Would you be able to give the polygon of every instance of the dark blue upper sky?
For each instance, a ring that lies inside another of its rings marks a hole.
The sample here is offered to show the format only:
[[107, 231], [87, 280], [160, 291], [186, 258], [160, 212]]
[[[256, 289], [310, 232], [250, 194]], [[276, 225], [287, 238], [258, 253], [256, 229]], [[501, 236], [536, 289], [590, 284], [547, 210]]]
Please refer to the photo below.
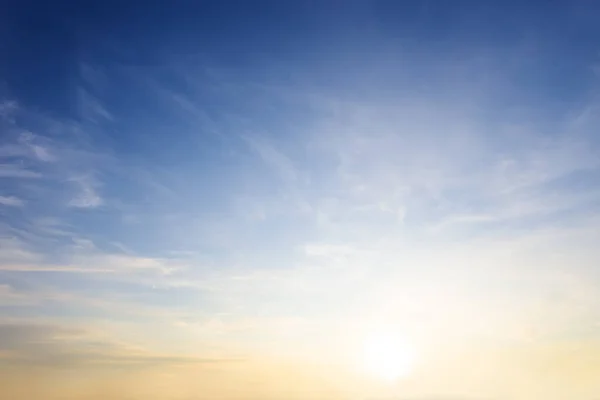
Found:
[[137, 1], [76, 2], [72, 1], [47, 2], [9, 2], [3, 17], [2, 64], [4, 83], [9, 93], [32, 106], [63, 114], [73, 113], [73, 93], [79, 84], [78, 71], [81, 61], [97, 65], [151, 67], [165, 66], [174, 59], [203, 62], [250, 71], [270, 63], [281, 65], [281, 69], [309, 70], [316, 74], [315, 79], [334, 80], [340, 69], [360, 74], [377, 67], [380, 57], [393, 54], [400, 45], [416, 53], [427, 52], [452, 57], [460, 57], [477, 50], [508, 51], [520, 46], [536, 46], [536, 62], [544, 63], [532, 85], [532, 90], [559, 90], [567, 92], [582, 88], [582, 72], [576, 66], [595, 61], [600, 30], [596, 23], [600, 6], [592, 1], [498, 2], [464, 1], [427, 1], [319, 2], [237, 1], [209, 2], [181, 1], [172, 3]]

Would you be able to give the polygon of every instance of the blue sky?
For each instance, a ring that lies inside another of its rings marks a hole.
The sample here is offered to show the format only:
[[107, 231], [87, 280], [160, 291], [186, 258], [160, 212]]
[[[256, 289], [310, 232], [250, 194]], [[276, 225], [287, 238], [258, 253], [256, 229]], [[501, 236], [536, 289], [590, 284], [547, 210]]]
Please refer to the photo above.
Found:
[[[600, 354], [600, 277], [599, 272], [600, 162], [599, 109], [600, 49], [599, 6], [594, 2], [204, 2], [183, 1], [172, 4], [143, 2], [80, 4], [76, 2], [9, 4], [0, 20], [0, 331], [0, 362], [13, 373], [13, 381], [32, 375], [38, 387], [62, 399], [75, 378], [58, 377], [63, 386], [46, 382], [41, 376], [77, 366], [86, 379], [106, 380], [112, 389], [123, 382], [89, 365], [128, 366], [131, 395], [188, 400], [192, 394], [136, 383], [156, 373], [132, 365], [157, 366], [160, 372], [191, 368], [195, 372], [175, 373], [179, 388], [189, 376], [219, 376], [214, 382], [237, 381], [259, 370], [261, 386], [242, 393], [242, 397], [307, 396], [304, 388], [327, 398], [348, 398], [347, 391], [363, 396], [538, 398], [589, 398], [600, 389], [592, 378], [600, 367], [588, 354]], [[389, 325], [414, 342], [422, 364], [411, 378], [390, 387], [354, 377], [354, 358], [363, 336]], [[300, 370], [314, 375], [308, 384], [276, 386]], [[241, 397], [217, 385], [211, 393], [220, 398]], [[281, 372], [274, 359], [291, 363], [294, 372]], [[495, 376], [514, 383], [510, 389], [489, 382]], [[491, 361], [486, 368], [476, 367], [479, 353]], [[102, 395], [85, 385], [77, 387], [91, 397]], [[334, 392], [321, 388], [322, 381], [333, 382]]]

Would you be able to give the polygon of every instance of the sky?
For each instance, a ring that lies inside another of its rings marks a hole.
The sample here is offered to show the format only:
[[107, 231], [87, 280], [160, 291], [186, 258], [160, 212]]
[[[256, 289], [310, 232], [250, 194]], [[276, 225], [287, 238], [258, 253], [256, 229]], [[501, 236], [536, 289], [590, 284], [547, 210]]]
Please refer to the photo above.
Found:
[[[10, 399], [123, 399], [190, 400], [194, 399], [443, 400], [594, 400], [600, 397], [600, 33], [600, 4], [593, 1], [302, 1], [132, 2], [4, 1], [0, 19], [0, 385]], [[368, 373], [361, 351], [381, 333], [408, 348], [396, 355], [407, 371], [391, 380]]]

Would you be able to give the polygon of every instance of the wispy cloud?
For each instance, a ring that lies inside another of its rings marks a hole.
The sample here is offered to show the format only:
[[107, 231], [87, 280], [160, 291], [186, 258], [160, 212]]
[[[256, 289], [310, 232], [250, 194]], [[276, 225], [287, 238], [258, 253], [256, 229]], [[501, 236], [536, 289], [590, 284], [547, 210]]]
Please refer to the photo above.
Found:
[[78, 192], [68, 203], [69, 206], [79, 208], [95, 208], [101, 206], [104, 202], [97, 189], [98, 188], [98, 184], [96, 180], [89, 176], [80, 176], [69, 179], [76, 187]]
[[16, 290], [8, 284], [0, 284], [0, 306], [13, 305], [27, 305], [32, 304], [36, 301], [32, 301], [32, 299]]
[[14, 196], [0, 196], [0, 205], [17, 207], [21, 207], [24, 206], [25, 202], [19, 198]]
[[18, 103], [16, 101], [3, 99], [0, 103], [0, 118], [4, 119], [5, 120], [10, 120], [13, 114], [17, 111], [18, 107]]
[[[20, 108], [14, 111], [19, 115], [19, 119], [11, 120], [4, 118], [1, 122], [6, 125], [6, 134], [0, 142], [0, 178], [7, 179], [12, 178], [14, 187], [15, 197], [33, 199], [43, 197], [48, 208], [51, 204], [66, 203], [69, 207], [93, 209], [105, 204], [99, 192], [100, 182], [97, 176], [101, 171], [111, 171], [115, 168], [114, 161], [103, 152], [91, 147], [89, 131], [84, 122], [78, 123], [70, 121], [54, 119], [26, 109]], [[75, 190], [75, 194], [69, 194], [69, 189]], [[32, 199], [31, 203], [38, 203]]]
[[13, 236], [7, 235], [0, 237], [0, 242], [2, 245], [0, 249], [0, 260], [4, 263], [10, 263], [15, 262], [19, 263], [24, 262], [32, 262], [40, 260], [40, 255], [36, 253], [25, 243], [21, 240]]
[[180, 364], [195, 364], [233, 362], [238, 362], [238, 360], [204, 358], [197, 356], [186, 356], [163, 354], [149, 351], [134, 345], [129, 345], [117, 340], [113, 339], [105, 333], [80, 326], [65, 326], [24, 321], [5, 321], [0, 322], [0, 350], [5, 351], [11, 363], [38, 366], [67, 367], [90, 365], [113, 367], [153, 365], [170, 366]]
[[[98, 249], [90, 240], [73, 237], [74, 245], [70, 246], [63, 246], [61, 258], [63, 262], [58, 263], [47, 260], [44, 254], [40, 253], [28, 246], [21, 240], [14, 237], [0, 238], [2, 245], [0, 252], [0, 270], [18, 272], [34, 271], [86, 273], [91, 274], [121, 274], [126, 275], [147, 272], [152, 272], [161, 275], [168, 275], [183, 268], [182, 264], [175, 260], [147, 257], [139, 257], [131, 254], [108, 252]], [[66, 233], [60, 232], [61, 236]]]
[[42, 174], [38, 172], [30, 170], [26, 168], [19, 165], [7, 164], [0, 164], [0, 178], [24, 178], [28, 179], [37, 178], [41, 178]]
[[23, 145], [26, 149], [30, 150], [30, 153], [37, 159], [43, 162], [52, 162], [57, 160], [49, 148], [49, 144], [41, 144], [48, 141], [41, 137], [30, 132], [25, 132], [20, 134], [18, 139], [19, 143]]
[[98, 98], [97, 98], [84, 88], [79, 88], [78, 93], [78, 101], [81, 117], [88, 121], [96, 123], [104, 120], [109, 121], [113, 120], [113, 116], [102, 104]]
[[253, 151], [255, 151], [260, 157], [285, 184], [289, 185], [293, 185], [297, 184], [300, 178], [297, 168], [293, 165], [292, 161], [280, 151], [278, 150], [263, 137], [255, 135], [244, 135], [243, 138]]

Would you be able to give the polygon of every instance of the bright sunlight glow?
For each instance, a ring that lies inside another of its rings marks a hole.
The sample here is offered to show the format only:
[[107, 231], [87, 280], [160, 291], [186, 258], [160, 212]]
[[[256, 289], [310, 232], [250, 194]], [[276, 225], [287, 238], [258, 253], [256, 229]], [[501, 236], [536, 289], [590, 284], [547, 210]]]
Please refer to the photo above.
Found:
[[363, 354], [363, 366], [369, 373], [378, 378], [392, 381], [408, 375], [412, 371], [415, 360], [415, 349], [400, 335], [389, 333], [377, 333], [367, 337], [364, 343]]

